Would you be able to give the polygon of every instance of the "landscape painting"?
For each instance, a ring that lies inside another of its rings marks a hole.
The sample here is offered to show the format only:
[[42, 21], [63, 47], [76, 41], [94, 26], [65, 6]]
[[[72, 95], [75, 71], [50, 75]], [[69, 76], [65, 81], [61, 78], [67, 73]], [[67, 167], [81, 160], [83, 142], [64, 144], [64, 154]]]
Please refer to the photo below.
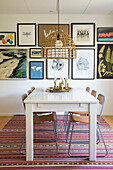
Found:
[[98, 49], [98, 53], [97, 56], [98, 54], [97, 63], [97, 78], [100, 79], [113, 79], [113, 44], [98, 44], [97, 49]]
[[26, 79], [27, 77], [27, 49], [0, 49], [0, 79], [4, 80], [5, 79]]

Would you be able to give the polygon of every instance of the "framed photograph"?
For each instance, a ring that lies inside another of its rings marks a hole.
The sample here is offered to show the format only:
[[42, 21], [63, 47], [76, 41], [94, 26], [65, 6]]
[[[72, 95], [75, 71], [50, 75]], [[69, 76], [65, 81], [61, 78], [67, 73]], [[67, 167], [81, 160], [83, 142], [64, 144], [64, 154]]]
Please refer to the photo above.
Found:
[[[56, 32], [54, 31], [58, 30], [58, 24], [38, 24], [38, 46], [43, 46], [45, 40], [48, 36], [49, 35], [53, 32]], [[65, 32], [67, 34], [69, 34], [69, 24], [59, 24], [59, 30]]]
[[113, 42], [113, 27], [101, 27], [97, 28], [97, 41], [100, 42]]
[[64, 78], [68, 78], [69, 74], [69, 63], [68, 59], [50, 59], [46, 60], [46, 78], [49, 79], [54, 79], [56, 77], [57, 79]]
[[113, 44], [98, 44], [97, 47], [97, 78], [100, 79], [113, 79]]
[[36, 46], [36, 24], [34, 23], [18, 23], [17, 26], [17, 45], [20, 46]]
[[0, 32], [0, 46], [16, 46], [16, 32]]
[[14, 49], [10, 48], [11, 49], [3, 48], [5, 49], [0, 49], [0, 61], [1, 59], [0, 66], [0, 79], [4, 80], [5, 79], [26, 79], [27, 77], [27, 61], [28, 51], [27, 49], [23, 49], [17, 48], [19, 49], [13, 48]]
[[41, 58], [42, 57], [41, 53], [42, 55], [41, 48], [30, 48], [29, 53], [30, 58]]
[[79, 47], [90, 47], [95, 46], [95, 23], [71, 23], [71, 36], [74, 41], [76, 46]]
[[30, 70], [29, 78], [32, 79], [44, 79], [44, 62], [42, 61], [30, 61], [29, 66], [29, 72]]
[[83, 48], [85, 49], [80, 48], [82, 49], [77, 49], [77, 57], [76, 59], [72, 59], [72, 79], [83, 80], [93, 80], [95, 76], [94, 77], [95, 73], [95, 50], [93, 49], [89, 49]]

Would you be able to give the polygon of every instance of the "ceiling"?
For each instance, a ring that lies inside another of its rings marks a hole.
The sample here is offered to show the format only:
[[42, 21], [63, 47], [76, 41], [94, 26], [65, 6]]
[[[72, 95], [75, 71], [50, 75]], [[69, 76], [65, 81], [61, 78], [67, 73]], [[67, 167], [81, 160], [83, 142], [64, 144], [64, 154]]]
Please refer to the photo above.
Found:
[[[0, 0], [0, 14], [44, 14], [57, 13], [57, 0]], [[113, 0], [59, 0], [59, 5], [60, 13], [63, 14], [87, 14], [92, 15], [90, 14], [103, 15], [113, 15]]]

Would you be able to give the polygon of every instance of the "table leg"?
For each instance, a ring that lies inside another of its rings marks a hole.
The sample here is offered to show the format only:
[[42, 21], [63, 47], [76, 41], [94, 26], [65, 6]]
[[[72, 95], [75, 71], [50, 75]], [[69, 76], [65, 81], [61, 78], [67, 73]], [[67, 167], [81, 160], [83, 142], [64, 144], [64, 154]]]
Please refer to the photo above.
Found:
[[32, 104], [26, 104], [26, 161], [33, 161], [33, 117], [32, 108]]
[[97, 104], [89, 104], [89, 109], [90, 113], [89, 120], [90, 118], [89, 123], [90, 121], [89, 126], [89, 160], [92, 161], [96, 161], [96, 127], [97, 113]]

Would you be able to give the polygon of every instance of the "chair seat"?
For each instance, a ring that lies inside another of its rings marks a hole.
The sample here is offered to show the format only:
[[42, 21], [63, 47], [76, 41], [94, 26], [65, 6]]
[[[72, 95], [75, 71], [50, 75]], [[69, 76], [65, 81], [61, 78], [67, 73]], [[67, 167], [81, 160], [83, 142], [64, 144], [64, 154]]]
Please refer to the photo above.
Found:
[[[85, 123], [89, 123], [89, 116], [77, 116], [72, 114], [71, 116], [70, 114], [70, 118], [71, 122], [76, 122]], [[98, 119], [96, 122], [98, 123]]]
[[83, 111], [71, 112], [71, 111], [67, 113], [70, 113], [83, 115], [88, 115], [89, 113], [90, 112], [86, 111], [81, 112]]
[[33, 117], [34, 121], [34, 123], [39, 123], [49, 121], [56, 121], [56, 119], [55, 114], [50, 114], [46, 115], [42, 115], [42, 116], [37, 115]]

